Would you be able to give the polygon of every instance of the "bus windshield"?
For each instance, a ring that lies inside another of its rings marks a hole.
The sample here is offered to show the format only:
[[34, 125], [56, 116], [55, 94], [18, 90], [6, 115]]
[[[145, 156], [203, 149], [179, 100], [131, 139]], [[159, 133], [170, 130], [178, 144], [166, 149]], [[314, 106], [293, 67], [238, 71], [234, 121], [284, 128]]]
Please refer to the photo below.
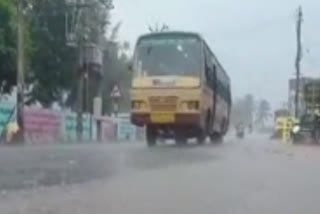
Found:
[[146, 39], [142, 39], [137, 46], [136, 51], [135, 69], [138, 76], [163, 76], [167, 75], [182, 76], [200, 76], [201, 66], [201, 46], [199, 40], [195, 38], [184, 38], [180, 39], [172, 38], [148, 38]]

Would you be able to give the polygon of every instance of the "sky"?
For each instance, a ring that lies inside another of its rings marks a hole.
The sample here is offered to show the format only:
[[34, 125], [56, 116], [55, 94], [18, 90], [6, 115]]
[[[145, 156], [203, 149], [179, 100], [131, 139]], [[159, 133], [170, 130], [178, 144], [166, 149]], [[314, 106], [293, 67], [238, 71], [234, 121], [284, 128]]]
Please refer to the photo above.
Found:
[[115, 8], [112, 13], [112, 23], [122, 22], [119, 36], [121, 40], [129, 41], [133, 47], [138, 36], [149, 31], [147, 26], [165, 23], [173, 30], [193, 31], [201, 34], [205, 39], [231, 78], [233, 97], [240, 97], [250, 93], [254, 95], [256, 99], [267, 99], [275, 109], [288, 101], [288, 79], [294, 77], [295, 72], [294, 63], [296, 52], [296, 40], [295, 25], [298, 5], [302, 5], [304, 14], [303, 31], [303, 47], [304, 55], [302, 69], [302, 76], [318, 76], [320, 69], [320, 30], [319, 26], [320, 20], [320, 0], [213, 0], [199, 0], [195, 1], [185, 0], [114, 0]]

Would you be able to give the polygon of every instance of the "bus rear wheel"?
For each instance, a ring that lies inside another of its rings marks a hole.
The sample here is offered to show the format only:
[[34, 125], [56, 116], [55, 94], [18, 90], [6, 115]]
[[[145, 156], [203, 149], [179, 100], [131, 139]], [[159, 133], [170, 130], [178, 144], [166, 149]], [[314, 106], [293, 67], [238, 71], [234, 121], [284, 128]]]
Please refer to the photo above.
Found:
[[205, 125], [204, 127], [200, 127], [198, 133], [196, 137], [197, 141], [197, 143], [201, 145], [205, 143], [207, 137], [209, 132], [209, 128], [211, 123], [210, 120], [210, 112], [209, 112], [206, 118]]
[[156, 145], [157, 134], [157, 131], [155, 127], [148, 125], [146, 128], [146, 138], [147, 144], [150, 148], [151, 147]]
[[211, 143], [216, 144], [222, 143], [223, 142], [223, 138], [221, 134], [217, 133], [214, 133], [210, 135], [210, 139]]

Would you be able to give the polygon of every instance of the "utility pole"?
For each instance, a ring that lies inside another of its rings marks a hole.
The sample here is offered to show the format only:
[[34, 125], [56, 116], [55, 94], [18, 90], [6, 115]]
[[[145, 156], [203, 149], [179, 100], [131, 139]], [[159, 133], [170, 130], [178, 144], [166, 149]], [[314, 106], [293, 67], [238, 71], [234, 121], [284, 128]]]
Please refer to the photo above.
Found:
[[295, 103], [295, 117], [298, 118], [299, 116], [299, 107], [300, 89], [300, 65], [302, 57], [302, 52], [301, 35], [301, 31], [303, 19], [303, 13], [301, 5], [298, 10], [297, 25], [296, 24], [297, 42], [297, 53], [295, 62], [296, 74], [296, 79]]
[[77, 112], [76, 127], [77, 139], [78, 141], [82, 141], [83, 137], [83, 103], [84, 99], [83, 93], [84, 77], [83, 70], [82, 65], [83, 67], [83, 60], [82, 62], [83, 56], [83, 49], [82, 45], [79, 45], [79, 65], [77, 79], [78, 77], [77, 83], [78, 81], [77, 96]]
[[[97, 61], [97, 57], [94, 53], [98, 41], [92, 41], [95, 40], [91, 37], [92, 29], [92, 24], [90, 24], [90, 14], [92, 13], [92, 9], [102, 2], [98, 1], [74, 0], [66, 0], [67, 4], [70, 8], [72, 12], [70, 14], [66, 14], [66, 32], [67, 44], [70, 46], [78, 49], [79, 57], [79, 62], [77, 72], [77, 81], [78, 85], [77, 89], [76, 110], [77, 108], [76, 129], [77, 137], [78, 141], [82, 141], [83, 137], [83, 117], [84, 105], [86, 105], [86, 109], [91, 109], [89, 102], [90, 89], [89, 85], [90, 77], [89, 73], [91, 72], [90, 65], [93, 64], [98, 65], [102, 65], [102, 56], [100, 61]], [[87, 93], [85, 98], [84, 93]], [[90, 138], [91, 136], [91, 130], [90, 132]], [[94, 44], [94, 48], [92, 48]]]
[[[87, 66], [86, 53], [86, 46], [88, 42], [88, 34], [87, 30], [88, 26], [87, 21], [87, 13], [88, 13], [87, 9], [91, 7], [89, 4], [85, 4], [81, 1], [77, 0], [74, 0], [75, 5], [73, 6], [79, 10], [81, 10], [80, 23], [76, 23], [81, 26], [80, 34], [81, 35], [76, 35], [77, 39], [77, 45], [79, 52], [79, 61], [77, 75], [78, 88], [77, 89], [77, 112], [76, 127], [77, 139], [80, 143], [83, 139], [83, 117], [84, 103], [88, 103], [84, 101], [84, 87], [85, 77], [87, 70], [85, 67]], [[76, 34], [80, 33], [76, 32]]]
[[22, 0], [18, 0], [17, 3], [17, 20], [18, 24], [17, 29], [17, 105], [17, 121], [19, 128], [19, 141], [24, 142], [24, 33], [23, 2]]

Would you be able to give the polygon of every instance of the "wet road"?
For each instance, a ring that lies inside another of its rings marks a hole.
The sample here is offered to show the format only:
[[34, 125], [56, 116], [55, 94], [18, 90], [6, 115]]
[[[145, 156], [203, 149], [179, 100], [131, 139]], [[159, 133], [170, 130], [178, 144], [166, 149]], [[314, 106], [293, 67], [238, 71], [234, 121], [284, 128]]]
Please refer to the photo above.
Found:
[[189, 146], [179, 147], [169, 145], [152, 148], [146, 148], [144, 144], [135, 143], [104, 145], [85, 145], [14, 148], [1, 148], [0, 155], [0, 184], [1, 192], [0, 201], [1, 213], [21, 213], [25, 214], [38, 213], [78, 213], [118, 213], [140, 214], [145, 213], [205, 213], [234, 214], [279, 213], [284, 214], [319, 213], [320, 205], [317, 201], [320, 197], [320, 173], [318, 165], [320, 161], [320, 147], [308, 145], [291, 146], [269, 141], [264, 136], [252, 136], [242, 141], [231, 139], [220, 145]]

